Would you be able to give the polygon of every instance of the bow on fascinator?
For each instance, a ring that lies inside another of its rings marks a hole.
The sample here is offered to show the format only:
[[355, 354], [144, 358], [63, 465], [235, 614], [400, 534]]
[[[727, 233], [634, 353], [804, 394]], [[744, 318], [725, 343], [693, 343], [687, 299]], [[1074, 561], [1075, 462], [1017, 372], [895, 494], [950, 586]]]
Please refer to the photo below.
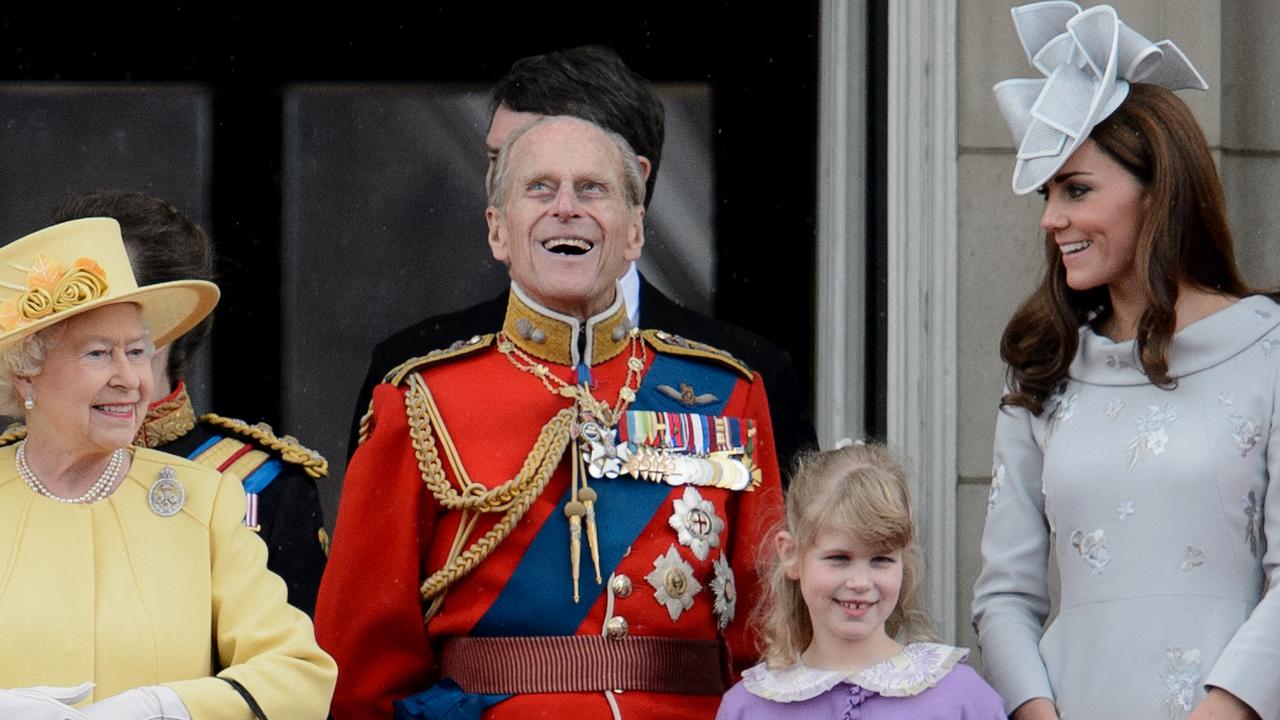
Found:
[[999, 108], [1019, 146], [1012, 183], [1015, 194], [1026, 194], [1047, 182], [1089, 135], [1093, 128], [1115, 110], [1127, 95], [1130, 82], [1145, 82], [1173, 90], [1192, 88], [1207, 91], [1208, 84], [1172, 40], [1153, 43], [1123, 23], [1109, 4], [1083, 10], [1075, 2], [1049, 1], [1014, 7], [1011, 12], [1020, 40], [1031, 64], [1044, 75], [1045, 79], [1008, 79], [993, 87]]

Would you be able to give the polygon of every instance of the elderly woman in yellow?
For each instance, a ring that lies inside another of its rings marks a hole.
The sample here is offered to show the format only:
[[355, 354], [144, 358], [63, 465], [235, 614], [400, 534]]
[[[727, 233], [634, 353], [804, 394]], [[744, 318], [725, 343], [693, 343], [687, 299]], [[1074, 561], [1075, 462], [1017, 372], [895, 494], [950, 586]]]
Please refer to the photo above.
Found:
[[309, 619], [286, 603], [284, 583], [265, 569], [266, 546], [242, 524], [244, 493], [238, 480], [178, 457], [130, 445], [145, 414], [152, 384], [149, 359], [154, 347], [178, 337], [209, 312], [218, 299], [217, 287], [204, 281], [177, 281], [138, 288], [115, 220], [94, 218], [53, 225], [0, 249], [0, 413], [23, 413], [29, 433], [24, 441], [0, 451], [0, 718], [79, 720], [324, 718], [337, 674], [333, 660], [317, 647]]

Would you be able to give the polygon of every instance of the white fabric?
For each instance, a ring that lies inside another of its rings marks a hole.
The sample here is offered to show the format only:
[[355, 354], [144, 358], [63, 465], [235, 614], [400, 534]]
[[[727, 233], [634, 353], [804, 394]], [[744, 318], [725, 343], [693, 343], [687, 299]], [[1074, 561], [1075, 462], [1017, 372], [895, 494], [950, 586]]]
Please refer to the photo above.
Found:
[[84, 708], [84, 715], [93, 720], [191, 720], [191, 716], [177, 694], [171, 689], [161, 685], [136, 688], [92, 704]]
[[939, 643], [911, 643], [895, 656], [870, 667], [854, 672], [824, 670], [807, 667], [801, 660], [787, 669], [771, 670], [763, 662], [743, 672], [743, 687], [754, 695], [777, 702], [799, 702], [817, 697], [844, 681], [888, 697], [907, 697], [917, 695], [935, 685], [959, 662], [967, 656], [969, 650]]
[[629, 321], [632, 327], [642, 327], [639, 323], [640, 311], [639, 303], [640, 279], [636, 262], [632, 262], [619, 280]]
[[86, 720], [87, 716], [71, 707], [88, 696], [95, 686], [92, 682], [86, 682], [76, 686], [66, 687], [45, 686], [13, 689], [0, 689], [0, 718], [19, 718], [23, 720]]

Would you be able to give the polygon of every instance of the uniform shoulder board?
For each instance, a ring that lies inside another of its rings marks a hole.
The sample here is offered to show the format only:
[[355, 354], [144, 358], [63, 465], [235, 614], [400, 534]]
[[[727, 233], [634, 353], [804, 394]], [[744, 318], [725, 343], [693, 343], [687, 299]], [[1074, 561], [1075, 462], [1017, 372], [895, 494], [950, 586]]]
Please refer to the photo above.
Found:
[[427, 365], [463, 356], [488, 347], [494, 342], [495, 334], [486, 334], [473, 336], [466, 340], [459, 340], [444, 348], [431, 351], [425, 355], [409, 359], [387, 373], [382, 382], [398, 385], [411, 373]]
[[0, 435], [0, 447], [11, 445], [25, 438], [27, 431], [24, 423], [20, 422], [13, 422], [6, 427]]
[[318, 452], [300, 444], [297, 439], [289, 435], [277, 436], [272, 428], [266, 423], [249, 424], [244, 421], [208, 413], [200, 417], [200, 422], [251, 440], [258, 445], [278, 453], [283, 461], [301, 466], [310, 477], [317, 478], [326, 477], [328, 472], [328, 461]]
[[642, 335], [647, 342], [659, 351], [677, 355], [704, 358], [726, 366], [739, 373], [749, 381], [754, 377], [752, 370], [744, 363], [728, 352], [703, 343], [691, 340], [660, 330], [643, 330]]

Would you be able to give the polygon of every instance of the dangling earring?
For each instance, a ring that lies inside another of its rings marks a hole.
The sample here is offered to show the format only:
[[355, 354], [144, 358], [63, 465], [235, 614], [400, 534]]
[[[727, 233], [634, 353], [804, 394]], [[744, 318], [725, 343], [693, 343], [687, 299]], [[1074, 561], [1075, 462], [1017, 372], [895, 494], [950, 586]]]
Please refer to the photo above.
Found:
[[35, 406], [35, 401], [33, 397], [29, 396], [24, 399], [23, 405], [26, 410], [31, 411]]

